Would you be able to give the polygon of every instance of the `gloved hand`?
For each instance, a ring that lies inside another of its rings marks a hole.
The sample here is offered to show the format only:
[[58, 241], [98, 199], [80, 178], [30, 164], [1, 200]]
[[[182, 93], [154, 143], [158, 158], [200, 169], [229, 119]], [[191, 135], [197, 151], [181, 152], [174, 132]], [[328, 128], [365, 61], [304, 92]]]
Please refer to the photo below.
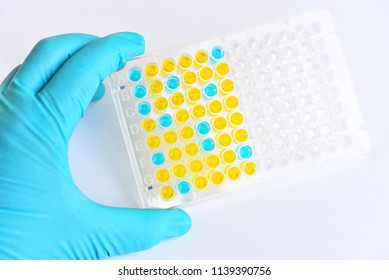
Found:
[[123, 67], [126, 61], [134, 56], [142, 54], [144, 50], [144, 38], [137, 34], [123, 32], [100, 38], [90, 35], [76, 34], [62, 35], [42, 40], [36, 45], [23, 64], [13, 70], [0, 86], [0, 259], [98, 259], [148, 249], [164, 239], [181, 236], [189, 230], [191, 223], [189, 216], [183, 211], [178, 209], [170, 210], [130, 209], [107, 207], [93, 202], [83, 195], [73, 181], [68, 162], [68, 142], [76, 126], [94, 95], [102, 95], [101, 81], [113, 72]]

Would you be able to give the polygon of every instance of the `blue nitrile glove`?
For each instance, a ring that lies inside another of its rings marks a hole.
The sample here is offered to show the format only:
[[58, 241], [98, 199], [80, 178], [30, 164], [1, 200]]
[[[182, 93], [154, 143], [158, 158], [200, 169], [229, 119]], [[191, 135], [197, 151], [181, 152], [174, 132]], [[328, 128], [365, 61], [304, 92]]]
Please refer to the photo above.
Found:
[[123, 67], [126, 61], [134, 56], [142, 54], [144, 50], [144, 38], [137, 34], [124, 32], [100, 38], [90, 35], [76, 34], [62, 35], [43, 40], [37, 44], [22, 65], [11, 72], [0, 87], [0, 259], [98, 259], [150, 248], [162, 240], [183, 235], [190, 228], [191, 220], [183, 210], [158, 210], [114, 208], [96, 204], [83, 195], [72, 179], [68, 161], [68, 142], [76, 126], [95, 94], [102, 96], [101, 81], [113, 72]]

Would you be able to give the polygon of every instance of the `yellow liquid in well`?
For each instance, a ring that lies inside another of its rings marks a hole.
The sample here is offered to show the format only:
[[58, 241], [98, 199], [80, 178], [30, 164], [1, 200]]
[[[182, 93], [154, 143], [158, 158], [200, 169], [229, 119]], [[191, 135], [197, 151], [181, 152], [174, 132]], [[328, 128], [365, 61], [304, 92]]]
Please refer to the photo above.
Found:
[[155, 94], [159, 94], [161, 93], [163, 89], [163, 85], [161, 81], [159, 80], [155, 80], [151, 82], [149, 88], [150, 86], [150, 91]]
[[244, 164], [243, 167], [244, 172], [248, 175], [251, 176], [255, 174], [257, 169], [257, 165], [253, 162], [248, 162]]
[[200, 160], [196, 159], [195, 160], [191, 160], [189, 163], [189, 167], [192, 172], [197, 173], [201, 172], [203, 168], [203, 164]]
[[223, 117], [215, 117], [217, 118], [213, 119], [212, 124], [213, 124], [213, 128], [218, 131], [224, 130], [227, 126], [227, 120]]
[[185, 100], [185, 98], [183, 94], [179, 92], [176, 92], [171, 95], [171, 103], [173, 107], [178, 107], [182, 106]]
[[149, 147], [153, 149], [158, 148], [160, 145], [160, 138], [158, 136], [154, 135], [153, 135], [149, 137], [146, 142]]
[[178, 164], [176, 165], [175, 165], [173, 169], [173, 173], [176, 177], [181, 178], [185, 176], [187, 172], [187, 171], [186, 167], [182, 164]]
[[186, 140], [187, 140], [191, 139], [194, 135], [194, 129], [192, 127], [188, 126], [185, 126], [181, 128], [180, 133], [181, 137]]
[[232, 80], [228, 79], [224, 79], [221, 83], [221, 86], [220, 86], [222, 90], [222, 92], [227, 93], [231, 93], [234, 88], [234, 82]]
[[175, 192], [173, 187], [169, 186], [165, 186], [161, 189], [160, 193], [163, 199], [168, 200], [172, 199], [174, 196]]
[[207, 62], [209, 57], [208, 58], [208, 53], [204, 50], [200, 50], [196, 53], [195, 58], [195, 60], [197, 65], [200, 66], [206, 63]]
[[237, 97], [233, 95], [231, 95], [226, 97], [225, 96], [224, 103], [225, 105], [227, 110], [233, 110], [237, 108], [239, 104], [239, 101]]
[[142, 121], [142, 126], [143, 130], [147, 132], [151, 132], [155, 129], [156, 125], [155, 121], [154, 120], [150, 118], [147, 118]]
[[188, 99], [189, 102], [194, 103], [200, 100], [201, 98], [201, 91], [197, 88], [193, 88], [189, 89], [187, 93]]
[[194, 143], [188, 143], [185, 147], [185, 153], [189, 156], [194, 156], [198, 153], [199, 149], [198, 145]]
[[206, 109], [203, 105], [199, 104], [197, 104], [193, 106], [191, 111], [192, 113], [193, 118], [198, 119], [202, 118], [204, 117], [206, 113]]
[[244, 119], [243, 115], [239, 112], [235, 112], [231, 113], [228, 117], [230, 122], [232, 126], [239, 126], [243, 123]]
[[211, 101], [206, 105], [208, 106], [208, 110], [211, 115], [215, 115], [220, 113], [222, 110], [222, 103], [218, 100], [216, 99]]
[[164, 182], [168, 181], [170, 177], [170, 173], [165, 169], [161, 169], [156, 172], [156, 179], [160, 182]]
[[159, 111], [165, 111], [168, 106], [168, 102], [166, 98], [162, 97], [159, 97], [155, 99], [154, 104], [155, 108]]
[[195, 73], [191, 71], [188, 71], [184, 73], [182, 78], [183, 82], [183, 84], [188, 86], [192, 85], [196, 82], [197, 78], [196, 74]]
[[213, 70], [209, 67], [206, 66], [201, 68], [199, 74], [200, 78], [204, 81], [209, 81], [213, 76]]
[[217, 168], [220, 164], [220, 158], [216, 155], [210, 155], [206, 157], [206, 163], [209, 168]]
[[237, 142], [245, 142], [247, 140], [248, 136], [248, 132], [244, 129], [238, 129], [234, 131], [234, 137]]
[[172, 144], [176, 142], [177, 140], [177, 136], [176, 132], [169, 130], [171, 131], [167, 131], [164, 136], [164, 139], [167, 144]]
[[233, 163], [236, 159], [237, 158], [236, 153], [232, 150], [225, 150], [221, 152], [221, 156], [224, 162], [229, 164]]
[[185, 109], [180, 109], [176, 111], [175, 116], [176, 121], [180, 123], [184, 123], [189, 120], [189, 112]]
[[206, 177], [202, 176], [196, 176], [193, 181], [195, 187], [200, 190], [204, 190], [208, 185], [208, 181]]
[[145, 71], [146, 77], [152, 78], [158, 75], [159, 71], [159, 68], [157, 64], [153, 63], [150, 63], [145, 66]]
[[175, 69], [176, 65], [174, 60], [169, 58], [165, 59], [162, 63], [162, 70], [167, 74], [168, 74], [172, 73]]
[[217, 140], [218, 144], [222, 147], [226, 147], [229, 146], [232, 142], [232, 138], [229, 134], [225, 133], [220, 134], [217, 138]]
[[213, 171], [215, 172], [211, 172], [209, 176], [212, 183], [216, 185], [219, 185], [223, 183], [225, 177], [223, 173], [219, 171]]
[[180, 159], [182, 155], [182, 153], [180, 149], [176, 147], [170, 149], [168, 154], [170, 159], [176, 161]]
[[224, 62], [219, 62], [221, 63], [218, 63], [215, 69], [216, 71], [217, 76], [216, 74], [216, 76], [220, 77], [224, 77], [225, 76], [229, 73], [230, 69], [228, 64]]
[[232, 166], [234, 167], [227, 168], [227, 173], [226, 171], [228, 178], [229, 178], [234, 181], [238, 179], [240, 177], [241, 173], [240, 169], [238, 167]]
[[192, 58], [191, 56], [187, 54], [184, 54], [180, 56], [178, 62], [179, 68], [180, 70], [184, 70], [190, 67], [192, 63]]

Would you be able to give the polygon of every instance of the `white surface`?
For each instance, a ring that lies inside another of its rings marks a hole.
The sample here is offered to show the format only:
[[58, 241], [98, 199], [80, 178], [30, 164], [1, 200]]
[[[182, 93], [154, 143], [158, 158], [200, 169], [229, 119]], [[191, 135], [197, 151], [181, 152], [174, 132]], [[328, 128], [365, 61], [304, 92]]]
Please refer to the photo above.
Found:
[[[103, 36], [109, 33], [126, 30], [139, 32], [145, 36], [148, 50], [155, 49], [215, 35], [324, 5], [331, 5], [334, 9], [337, 24], [355, 83], [373, 149], [367, 158], [341, 165], [304, 173], [289, 177], [260, 188], [254, 188], [184, 208], [192, 216], [193, 226], [190, 232], [182, 238], [163, 242], [150, 250], [120, 257], [131, 259], [244, 259], [248, 258], [269, 259], [362, 259], [389, 258], [389, 178], [388, 173], [389, 147], [389, 88], [388, 84], [389, 64], [389, 38], [387, 30], [389, 23], [389, 1], [280, 1], [204, 1], [155, 1], [155, 5], [147, 1], [105, 1], [79, 0], [55, 1], [1, 0], [0, 5], [0, 80], [15, 66], [20, 63], [39, 39], [57, 34], [72, 32], [92, 33]], [[104, 204], [118, 206], [134, 206], [134, 199], [129, 187], [133, 181], [129, 162], [111, 98], [108, 94], [101, 102], [91, 105], [75, 132], [70, 144], [70, 158], [73, 175], [80, 188], [92, 199]]]

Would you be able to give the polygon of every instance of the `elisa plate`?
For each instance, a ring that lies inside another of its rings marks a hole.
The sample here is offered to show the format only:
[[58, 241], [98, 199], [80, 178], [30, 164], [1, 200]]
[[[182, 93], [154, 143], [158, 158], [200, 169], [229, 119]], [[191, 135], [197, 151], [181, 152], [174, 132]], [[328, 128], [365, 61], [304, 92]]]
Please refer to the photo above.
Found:
[[370, 147], [367, 135], [332, 14], [330, 8], [322, 8], [235, 33], [222, 35], [206, 40], [152, 52], [129, 61], [123, 69], [110, 76], [106, 85], [110, 87], [136, 180], [136, 185], [143, 207], [168, 208], [201, 200], [252, 185], [258, 185], [269, 180], [312, 167], [365, 155]]

